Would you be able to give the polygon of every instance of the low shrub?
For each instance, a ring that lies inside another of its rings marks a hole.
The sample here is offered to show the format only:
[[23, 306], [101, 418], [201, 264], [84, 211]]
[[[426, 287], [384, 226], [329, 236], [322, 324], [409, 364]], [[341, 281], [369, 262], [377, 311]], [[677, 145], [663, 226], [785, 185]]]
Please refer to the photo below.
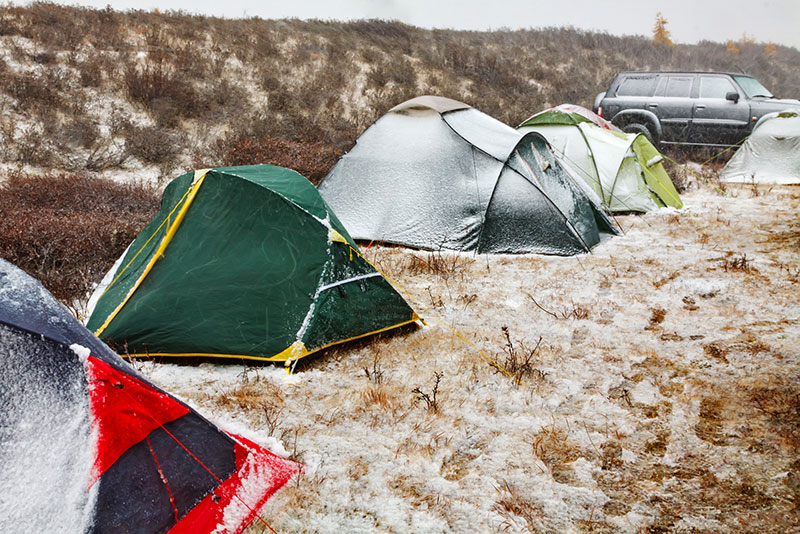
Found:
[[242, 136], [221, 138], [214, 144], [213, 151], [217, 161], [229, 166], [266, 163], [281, 166], [295, 170], [316, 184], [324, 177], [336, 162], [341, 153], [332, 146], [317, 142], [307, 142], [291, 141], [273, 136], [254, 137], [243, 135]]
[[162, 58], [148, 60], [143, 66], [130, 63], [126, 66], [124, 77], [124, 83], [128, 96], [133, 100], [140, 103], [148, 110], [155, 121], [160, 125], [169, 127], [177, 125], [179, 118], [184, 117], [191, 118], [198, 117], [207, 111], [208, 105], [200, 96], [189, 80], [176, 74], [176, 69]]
[[185, 132], [173, 131], [158, 126], [140, 127], [130, 125], [124, 131], [126, 149], [129, 154], [147, 163], [161, 164], [179, 154], [186, 140]]
[[59, 174], [43, 175], [16, 174], [9, 177], [0, 188], [0, 256], [21, 268], [39, 280], [57, 298], [66, 303], [82, 302], [94, 284], [99, 280], [159, 208], [159, 200], [155, 191], [143, 185], [115, 183], [109, 180], [78, 175]]

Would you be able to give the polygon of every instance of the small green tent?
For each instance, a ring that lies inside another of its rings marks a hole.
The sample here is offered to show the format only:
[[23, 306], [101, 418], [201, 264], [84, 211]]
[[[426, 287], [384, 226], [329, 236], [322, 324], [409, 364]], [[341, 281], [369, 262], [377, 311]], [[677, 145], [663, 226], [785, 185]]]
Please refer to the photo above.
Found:
[[576, 112], [578, 106], [564, 105], [541, 112], [529, 118], [517, 128], [524, 132], [535, 131], [545, 136], [564, 164], [589, 184], [602, 200], [603, 205], [607, 210], [616, 212], [633, 211], [645, 212], [655, 208], [667, 206], [681, 208], [683, 204], [661, 162], [663, 158], [656, 148], [641, 134], [629, 134], [602, 127], [602, 123], [591, 120], [590, 111]]
[[417, 321], [418, 316], [381, 275], [361, 256], [355, 243], [308, 180], [293, 171], [267, 164], [196, 171], [178, 177], [165, 188], [160, 212], [137, 237], [92, 296], [88, 328], [134, 355], [169, 356], [216, 356], [291, 362], [325, 347]]

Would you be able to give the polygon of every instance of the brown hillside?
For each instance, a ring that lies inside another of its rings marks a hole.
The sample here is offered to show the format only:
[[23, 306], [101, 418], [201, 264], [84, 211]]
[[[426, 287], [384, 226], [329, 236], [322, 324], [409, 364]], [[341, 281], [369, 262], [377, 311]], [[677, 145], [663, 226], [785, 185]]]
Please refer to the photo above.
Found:
[[[80, 172], [101, 172], [118, 179], [133, 173], [150, 178], [172, 178], [180, 168], [265, 161], [294, 167], [317, 182], [364, 128], [396, 103], [425, 92], [460, 99], [513, 126], [543, 108], [567, 101], [590, 106], [596, 93], [605, 89], [616, 72], [627, 69], [696, 69], [744, 71], [754, 75], [780, 96], [800, 96], [800, 51], [783, 46], [767, 51], [763, 44], [741, 43], [736, 54], [719, 42], [663, 47], [644, 37], [624, 37], [560, 28], [518, 31], [476, 32], [420, 29], [397, 22], [371, 20], [346, 23], [317, 21], [245, 19], [231, 20], [176, 13], [122, 12], [36, 3], [27, 8], [0, 6], [0, 162], [17, 166]], [[648, 28], [631, 28], [631, 32], [646, 32]]]

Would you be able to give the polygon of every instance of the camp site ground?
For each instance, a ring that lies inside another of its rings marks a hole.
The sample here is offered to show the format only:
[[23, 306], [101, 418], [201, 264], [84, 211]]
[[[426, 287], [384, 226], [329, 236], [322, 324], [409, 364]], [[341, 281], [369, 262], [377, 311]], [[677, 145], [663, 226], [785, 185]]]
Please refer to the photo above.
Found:
[[[796, 528], [798, 420], [796, 388], [800, 351], [800, 309], [797, 304], [800, 189], [790, 186], [728, 186], [725, 194], [698, 180], [683, 195], [685, 209], [662, 208], [644, 215], [616, 217], [625, 234], [600, 243], [591, 253], [573, 257], [457, 254], [372, 245], [364, 255], [407, 293], [427, 324], [420, 329], [340, 346], [301, 363], [291, 376], [280, 367], [207, 362], [194, 365], [137, 361], [140, 371], [223, 426], [307, 464], [304, 474], [271, 499], [263, 513], [278, 532], [693, 532], [792, 532]], [[487, 356], [514, 373], [514, 380], [493, 367]], [[266, 532], [265, 527], [255, 525], [246, 532]]]
[[[423, 319], [368, 338], [355, 331], [320, 344], [343, 341], [314, 353], [300, 350], [313, 314], [302, 309], [278, 355], [303, 356], [293, 365], [226, 358], [140, 357], [113, 363], [177, 399], [166, 404], [183, 406], [228, 435], [212, 455], [230, 468], [216, 473], [183, 454], [177, 439], [165, 437], [159, 420], [139, 412], [161, 444], [133, 438], [114, 415], [131, 411], [123, 401], [100, 413], [89, 406], [129, 395], [125, 383], [106, 381], [96, 396], [92, 343], [56, 342], [52, 352], [68, 360], [73, 387], [64, 387], [63, 368], [44, 365], [38, 347], [53, 343], [43, 335], [69, 313], [85, 319], [91, 286], [154, 217], [167, 184], [183, 172], [260, 163], [289, 167], [316, 185], [340, 162], [357, 155], [354, 143], [399, 104], [423, 95], [442, 95], [475, 108], [441, 110], [450, 121], [432, 121], [465, 148], [446, 163], [435, 149], [427, 167], [453, 182], [453, 169], [495, 168], [493, 185], [518, 175], [542, 181], [556, 172], [548, 150], [523, 162], [495, 139], [525, 118], [560, 104], [588, 104], [620, 71], [663, 70], [747, 71], [780, 96], [800, 98], [800, 51], [769, 34], [694, 43], [663, 41], [666, 20], [659, 15], [652, 39], [649, 22], [621, 35], [564, 27], [470, 31], [416, 27], [397, 20], [321, 20], [212, 17], [168, 9], [95, 9], [48, 2], [0, 5], [0, 193], [15, 190], [0, 200], [1, 257], [20, 263], [57, 297], [34, 331], [0, 316], [0, 349], [12, 353], [1, 334], [11, 329], [29, 341], [27, 358], [9, 358], [0, 375], [24, 377], [0, 395], [0, 533], [86, 532], [99, 511], [117, 518], [159, 516], [192, 532], [237, 532], [244, 521], [244, 534], [449, 534], [472, 533], [737, 534], [800, 533], [800, 174], [798, 159], [770, 157], [766, 166], [737, 165], [731, 184], [716, 161], [705, 166], [676, 156], [686, 168], [640, 150], [627, 164], [665, 167], [681, 196], [630, 214], [632, 202], [607, 217], [621, 232], [559, 257], [538, 249], [493, 249], [496, 254], [439, 250], [440, 241], [394, 246], [386, 235], [358, 243], [371, 266], [341, 279], [313, 279], [311, 287], [281, 279], [286, 288], [316, 296], [348, 279], [357, 290], [388, 278], [414, 311], [392, 325]], [[316, 241], [351, 262], [347, 239], [326, 214], [316, 214]], [[400, 154], [397, 135], [388, 133], [387, 166], [402, 174], [387, 183], [410, 199], [403, 176], [414, 150]], [[90, 417], [97, 415], [117, 432], [105, 472], [93, 471], [100, 454]], [[218, 315], [231, 289], [183, 280], [169, 289], [197, 292]], [[800, 131], [737, 152], [799, 156]], [[513, 187], [497, 210], [467, 208], [473, 222], [528, 206]], [[200, 331], [217, 343], [245, 321], [231, 316]], [[255, 459], [279, 455], [272, 468], [254, 470], [234, 444], [240, 438]], [[468, 141], [477, 130], [464, 118], [479, 112], [490, 118], [492, 135]], [[241, 502], [206, 489], [238, 479]], [[226, 518], [207, 514], [205, 530], [179, 510], [234, 512]], [[277, 235], [294, 251], [311, 251], [309, 237]], [[171, 490], [206, 482], [201, 502], [189, 491], [175, 499]], [[243, 217], [264, 207], [242, 187], [240, 195], [257, 207], [233, 210]], [[128, 461], [151, 475], [147, 484], [121, 467]], [[253, 278], [240, 277], [246, 299], [256, 300]], [[191, 250], [199, 231], [174, 237]], [[379, 314], [337, 313], [346, 322]], [[199, 306], [185, 320], [214, 317]], [[429, 138], [408, 130], [419, 145], [430, 149]], [[462, 207], [436, 186], [431, 195]], [[164, 424], [190, 425], [196, 418], [184, 416]], [[136, 350], [123, 342], [113, 347], [123, 356]], [[601, 200], [618, 200], [620, 194], [598, 190]], [[0, 299], [0, 310], [16, 308], [13, 299]], [[149, 297], [166, 301], [167, 291], [153, 290]], [[128, 520], [125, 525], [146, 531], [145, 522]], [[69, 317], [74, 332], [92, 335]], [[9, 280], [0, 266], [0, 294]], [[611, 176], [624, 176], [618, 157]], [[776, 170], [791, 169], [775, 186]], [[78, 408], [54, 401], [66, 395]], [[168, 304], [160, 319], [175, 319]], [[212, 450], [202, 432], [197, 442]], [[793, 19], [773, 15], [776, 25]]]

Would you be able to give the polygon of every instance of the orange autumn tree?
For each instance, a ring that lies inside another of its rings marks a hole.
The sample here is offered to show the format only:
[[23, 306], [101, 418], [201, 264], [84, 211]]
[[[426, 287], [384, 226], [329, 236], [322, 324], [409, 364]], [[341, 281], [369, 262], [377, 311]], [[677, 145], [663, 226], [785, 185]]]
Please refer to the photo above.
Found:
[[668, 21], [664, 18], [660, 12], [656, 16], [656, 20], [652, 30], [654, 43], [670, 47], [674, 47], [674, 44], [670, 36], [670, 32], [666, 27]]

